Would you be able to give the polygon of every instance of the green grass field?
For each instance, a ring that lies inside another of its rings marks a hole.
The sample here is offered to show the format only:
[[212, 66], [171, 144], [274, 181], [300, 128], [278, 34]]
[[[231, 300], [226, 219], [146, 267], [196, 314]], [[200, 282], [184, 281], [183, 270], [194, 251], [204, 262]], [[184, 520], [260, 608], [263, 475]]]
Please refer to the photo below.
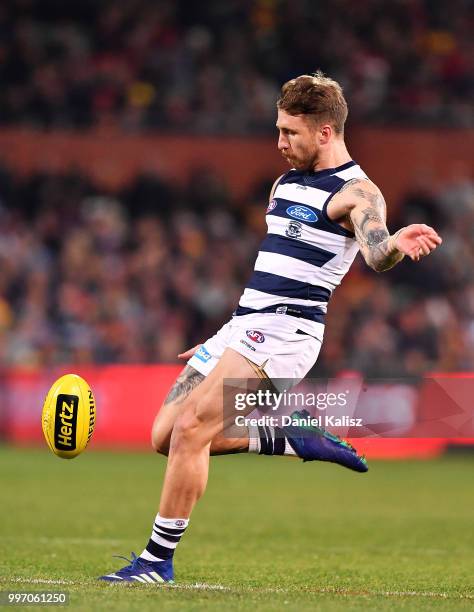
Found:
[[367, 475], [359, 475], [330, 464], [300, 462], [292, 459], [240, 455], [212, 458], [208, 491], [193, 514], [189, 529], [175, 555], [176, 586], [100, 584], [94, 577], [121, 567], [125, 563], [111, 555], [140, 552], [147, 540], [157, 505], [165, 460], [152, 454], [89, 452], [72, 461], [60, 460], [45, 450], [0, 449], [1, 518], [0, 535], [0, 590], [69, 590], [70, 608], [86, 610], [346, 610], [445, 610], [474, 608], [474, 458], [448, 458], [427, 462], [373, 462]]

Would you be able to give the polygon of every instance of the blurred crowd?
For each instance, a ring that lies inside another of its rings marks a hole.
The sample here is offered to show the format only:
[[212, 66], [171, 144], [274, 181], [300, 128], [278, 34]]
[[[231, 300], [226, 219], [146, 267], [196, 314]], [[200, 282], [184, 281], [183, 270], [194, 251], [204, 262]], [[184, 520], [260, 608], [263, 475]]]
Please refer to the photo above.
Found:
[[50, 128], [85, 128], [105, 125], [127, 130], [168, 129], [210, 133], [253, 133], [267, 131], [273, 126], [275, 102], [282, 82], [299, 74], [321, 69], [342, 83], [348, 98], [352, 122], [400, 123], [467, 127], [474, 124], [472, 105], [473, 79], [472, 4], [470, 0], [320, 0], [208, 0], [199, 3], [186, 0], [83, 0], [79, 2], [59, 2], [55, 0], [2, 0], [0, 7], [0, 123]]
[[[264, 216], [271, 180], [258, 185], [244, 201], [235, 200], [219, 176], [201, 169], [190, 176], [188, 186], [178, 187], [153, 174], [138, 176], [132, 185], [116, 193], [106, 193], [77, 171], [21, 177], [0, 168], [0, 357], [3, 364], [27, 366], [58, 364], [175, 362], [178, 353], [208, 338], [232, 313], [252, 268], [259, 243], [265, 231]], [[391, 222], [392, 229], [419, 220], [434, 225], [445, 239], [442, 247], [418, 265], [406, 260], [390, 272], [379, 275], [367, 268], [360, 257], [330, 302], [325, 342], [314, 375], [331, 375], [342, 370], [358, 370], [373, 376], [415, 375], [431, 370], [474, 370], [474, 184], [463, 166], [458, 166], [449, 182], [435, 188], [433, 181], [421, 178], [407, 192]]]

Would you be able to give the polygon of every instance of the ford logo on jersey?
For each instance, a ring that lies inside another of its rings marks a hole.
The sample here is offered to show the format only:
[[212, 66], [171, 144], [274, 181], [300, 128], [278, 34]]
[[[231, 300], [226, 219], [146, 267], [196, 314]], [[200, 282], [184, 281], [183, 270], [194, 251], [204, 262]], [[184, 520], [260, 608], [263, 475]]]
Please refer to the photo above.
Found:
[[291, 216], [295, 218], [300, 219], [309, 223], [315, 223], [318, 219], [317, 215], [310, 209], [304, 206], [298, 205], [293, 205], [286, 209], [286, 213]]
[[257, 330], [246, 330], [246, 334], [251, 341], [258, 343], [263, 343], [265, 339], [265, 337], [262, 332], [261, 332]]

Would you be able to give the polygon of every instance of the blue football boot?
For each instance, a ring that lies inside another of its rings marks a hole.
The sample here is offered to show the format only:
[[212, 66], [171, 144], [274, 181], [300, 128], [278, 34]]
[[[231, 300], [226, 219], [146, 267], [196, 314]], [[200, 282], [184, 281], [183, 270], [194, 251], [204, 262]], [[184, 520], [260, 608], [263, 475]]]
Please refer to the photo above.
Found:
[[135, 582], [160, 584], [167, 583], [174, 584], [174, 574], [173, 570], [172, 559], [154, 562], [138, 557], [132, 551], [132, 559], [130, 560], [125, 557], [117, 557], [127, 560], [130, 564], [113, 573], [99, 577], [100, 580], [119, 583], [122, 582]]
[[[300, 425], [289, 425], [282, 428], [289, 443], [297, 455], [305, 461], [311, 461], [315, 460], [333, 462], [358, 472], [368, 472], [368, 467], [367, 462], [364, 456], [359, 456], [355, 448], [346, 441], [320, 427], [310, 426], [303, 423]], [[291, 416], [292, 421], [306, 419], [311, 416], [307, 410], [294, 411]]]

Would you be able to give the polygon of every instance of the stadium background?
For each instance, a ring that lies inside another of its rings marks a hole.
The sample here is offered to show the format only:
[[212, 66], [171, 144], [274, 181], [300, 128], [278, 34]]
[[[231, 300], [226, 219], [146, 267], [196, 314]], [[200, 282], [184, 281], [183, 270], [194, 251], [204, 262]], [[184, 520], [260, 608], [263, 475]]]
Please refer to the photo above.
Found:
[[[390, 230], [417, 221], [433, 225], [445, 240], [442, 247], [419, 265], [406, 262], [379, 276], [358, 260], [330, 304], [325, 341], [313, 377], [355, 376], [423, 381], [433, 372], [469, 382], [474, 375], [474, 150], [472, 4], [467, 0], [330, 0], [207, 0], [203, 3], [180, 0], [140, 0], [61, 2], [53, 0], [3, 0], [0, 5], [0, 432], [4, 491], [2, 574], [12, 581], [72, 574], [80, 586], [85, 567], [99, 574], [110, 561], [107, 541], [118, 554], [142, 537], [158, 495], [151, 487], [162, 460], [149, 453], [149, 428], [154, 414], [179, 368], [177, 353], [207, 338], [230, 316], [252, 267], [264, 226], [264, 213], [271, 183], [286, 168], [276, 149], [275, 102], [282, 81], [319, 68], [342, 83], [351, 109], [346, 133], [350, 152], [386, 194]], [[379, 588], [391, 589], [390, 598], [414, 596], [416, 611], [444, 596], [465, 598], [472, 580], [472, 486], [472, 453], [415, 463], [407, 458], [433, 457], [454, 446], [450, 437], [423, 439], [357, 441], [370, 457], [403, 457], [407, 462], [373, 464], [365, 483], [328, 466], [314, 472], [315, 482], [324, 489], [325, 505], [307, 491], [305, 476], [294, 466], [250, 456], [214, 460], [209, 495], [196, 512], [202, 520], [182, 553], [189, 564], [183, 579], [196, 580], [196, 567], [209, 580], [245, 580], [211, 543], [214, 523], [230, 526], [224, 537], [244, 551], [241, 563], [256, 572], [255, 585], [275, 581], [275, 592], [246, 592], [247, 601], [263, 609], [283, 586], [302, 598], [299, 609], [316, 609], [303, 593], [315, 576], [314, 558], [291, 583], [281, 550], [293, 550], [306, 563], [301, 544], [308, 536], [287, 525], [291, 512], [307, 523], [323, 516], [326, 540], [314, 535], [326, 574], [316, 574], [325, 603], [336, 592], [360, 597], [364, 609], [394, 609]], [[81, 373], [91, 382], [98, 400], [97, 430], [89, 451], [71, 465], [47, 454], [40, 427], [41, 402], [52, 381], [67, 370]], [[281, 531], [257, 531], [251, 506], [265, 508], [270, 500]], [[68, 498], [84, 519], [73, 527], [56, 510]], [[135, 500], [136, 525], [128, 525], [127, 503], [117, 505], [117, 483], [125, 500]], [[240, 517], [225, 509], [229, 498], [242, 499], [252, 489], [251, 505], [232, 502]], [[247, 545], [235, 539], [243, 516], [251, 536]], [[45, 542], [69, 563], [67, 570], [45, 552]], [[257, 559], [272, 565], [272, 578], [258, 574]], [[346, 525], [347, 499], [352, 499], [351, 530]], [[93, 498], [110, 514], [106, 527]], [[89, 592], [98, 609], [105, 609], [108, 601], [94, 599]], [[34, 552], [41, 563], [23, 564]], [[278, 610], [288, 603], [283, 589]], [[419, 402], [412, 411], [430, 409]]]
[[[418, 221], [433, 225], [444, 238], [444, 246], [418, 266], [406, 261], [382, 277], [369, 270], [360, 258], [332, 300], [324, 346], [312, 376], [333, 376], [349, 370], [370, 377], [423, 377], [432, 372], [474, 372], [474, 189], [469, 162], [473, 157], [472, 60], [467, 1], [455, 0], [446, 15], [444, 2], [322, 2], [206, 2], [203, 7], [186, 2], [84, 2], [65, 5], [54, 1], [4, 1], [0, 10], [0, 74], [3, 91], [0, 100], [0, 348], [4, 370], [0, 430], [6, 439], [38, 439], [38, 402], [55, 372], [114, 364], [174, 364], [177, 353], [207, 338], [229, 317], [249, 276], [264, 228], [264, 209], [271, 183], [286, 167], [276, 150], [275, 103], [280, 83], [294, 75], [320, 68], [337, 78], [345, 88], [350, 108], [347, 138], [351, 153], [381, 187], [388, 201], [390, 229]], [[141, 439], [146, 446], [150, 419], [178, 368], [144, 370], [143, 378], [134, 368], [132, 373], [120, 376], [119, 411], [125, 424], [132, 403], [135, 424], [138, 419], [136, 392], [151, 378], [156, 384], [142, 400]], [[104, 430], [114, 426], [123, 443], [115, 417], [102, 423]]]

